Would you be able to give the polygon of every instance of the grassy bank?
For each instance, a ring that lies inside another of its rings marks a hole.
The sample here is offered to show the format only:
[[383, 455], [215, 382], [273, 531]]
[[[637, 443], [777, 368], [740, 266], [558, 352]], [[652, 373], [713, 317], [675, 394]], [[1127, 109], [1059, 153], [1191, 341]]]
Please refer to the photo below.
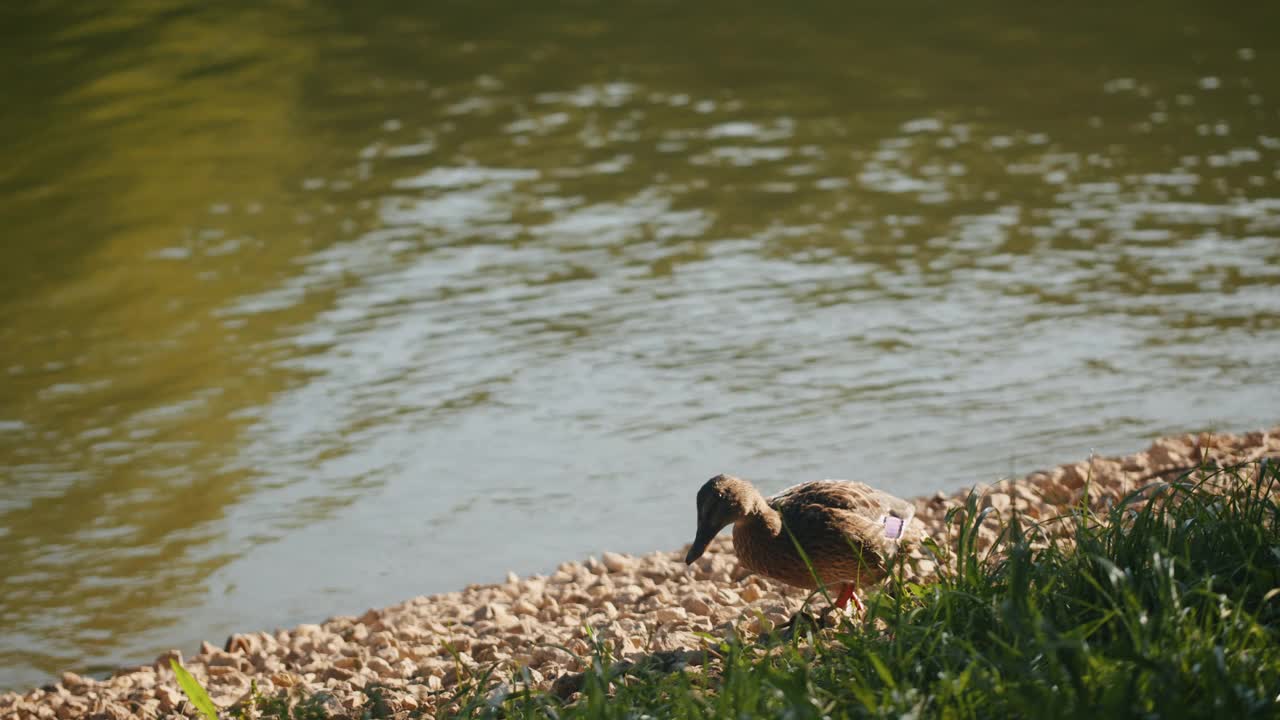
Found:
[[[1227, 469], [1198, 471], [1130, 496], [1102, 516], [1083, 510], [1037, 524], [1008, 522], [993, 549], [976, 550], [976, 528], [987, 518], [975, 500], [948, 519], [952, 540], [934, 547], [949, 568], [938, 583], [925, 586], [898, 583], [872, 599], [867, 619], [830, 631], [805, 631], [790, 639], [747, 643], [724, 640], [678, 669], [680, 658], [658, 657], [634, 665], [616, 661], [601, 644], [577, 691], [566, 696], [494, 686], [482, 674], [448, 691], [441, 706], [462, 717], [663, 718], [670, 717], [1078, 717], [1090, 712], [1101, 717], [1277, 717], [1280, 705], [1280, 513], [1275, 492], [1280, 486], [1280, 466], [1265, 461]], [[280, 699], [260, 697], [246, 716], [328, 717], [322, 696], [292, 710]], [[395, 717], [373, 688], [362, 711], [365, 717]], [[1047, 523], [1070, 523], [1066, 539], [1049, 535]]]

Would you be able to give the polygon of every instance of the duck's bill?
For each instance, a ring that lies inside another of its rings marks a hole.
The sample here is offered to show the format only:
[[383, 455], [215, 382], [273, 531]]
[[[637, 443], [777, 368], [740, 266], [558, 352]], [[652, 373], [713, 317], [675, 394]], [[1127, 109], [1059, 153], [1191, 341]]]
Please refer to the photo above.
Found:
[[699, 528], [697, 535], [686, 557], [686, 564], [691, 564], [697, 560], [704, 554], [709, 543], [716, 533]]

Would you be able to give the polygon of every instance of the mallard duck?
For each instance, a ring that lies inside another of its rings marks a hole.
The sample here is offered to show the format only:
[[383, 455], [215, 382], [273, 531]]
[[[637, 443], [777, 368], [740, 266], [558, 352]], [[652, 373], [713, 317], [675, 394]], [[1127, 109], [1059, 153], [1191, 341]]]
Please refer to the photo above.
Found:
[[[859, 589], [884, 579], [915, 512], [913, 504], [857, 481], [827, 480], [799, 484], [766, 499], [750, 482], [723, 473], [707, 481], [697, 494], [698, 527], [685, 561], [690, 565], [702, 556], [716, 533], [732, 523], [734, 551], [742, 565], [754, 572], [800, 588], [816, 589], [815, 573], [825, 587], [841, 587], [834, 607], [843, 610], [852, 599], [859, 612], [866, 610], [857, 593]], [[813, 568], [812, 573], [795, 547], [799, 543]]]

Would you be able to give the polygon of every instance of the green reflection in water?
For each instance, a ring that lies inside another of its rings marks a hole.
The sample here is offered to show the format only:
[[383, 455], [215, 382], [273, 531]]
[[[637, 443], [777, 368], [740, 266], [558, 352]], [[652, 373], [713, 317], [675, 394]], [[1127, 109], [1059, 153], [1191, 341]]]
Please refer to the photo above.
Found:
[[23, 666], [45, 670], [108, 655], [134, 636], [171, 622], [207, 588], [204, 580], [239, 550], [218, 545], [223, 512], [252, 492], [254, 472], [226, 467], [245, 423], [234, 413], [261, 403], [292, 380], [288, 374], [269, 370], [270, 357], [249, 349], [273, 337], [277, 327], [311, 315], [306, 307], [262, 321], [220, 321], [217, 311], [231, 298], [268, 287], [297, 255], [353, 232], [361, 214], [345, 209], [346, 230], [319, 220], [335, 210], [299, 196], [295, 179], [313, 172], [338, 178], [352, 163], [299, 123], [297, 108], [316, 49], [290, 36], [302, 16], [260, 11], [197, 10], [180, 3], [128, 3], [108, 12], [47, 4], [6, 25], [5, 83], [25, 112], [5, 115], [8, 164], [0, 180], [6, 200], [0, 213], [13, 241], [0, 244], [0, 372], [4, 372], [0, 417], [13, 429], [0, 435], [0, 466], [4, 467], [0, 550], [7, 587], [0, 602], [5, 679], [35, 680]]

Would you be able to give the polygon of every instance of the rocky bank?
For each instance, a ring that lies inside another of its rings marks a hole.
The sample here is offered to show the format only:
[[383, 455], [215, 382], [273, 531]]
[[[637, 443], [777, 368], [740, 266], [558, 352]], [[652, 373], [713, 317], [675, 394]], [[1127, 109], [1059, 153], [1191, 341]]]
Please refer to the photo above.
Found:
[[[190, 658], [173, 649], [147, 665], [125, 668], [102, 680], [64, 673], [59, 682], [42, 688], [0, 695], [0, 719], [195, 716], [167, 667], [170, 657], [178, 657], [223, 709], [245, 700], [253, 682], [262, 693], [328, 693], [335, 714], [364, 704], [364, 690], [376, 685], [396, 715], [446, 716], [453, 691], [493, 667], [492, 683], [529, 683], [569, 694], [591, 648], [587, 625], [621, 658], [657, 658], [673, 664], [700, 662], [700, 632], [722, 635], [731, 631], [746, 637], [773, 629], [796, 611], [807, 594], [746, 573], [737, 566], [729, 539], [721, 536], [693, 567], [682, 563], [684, 550], [632, 556], [611, 553], [561, 565], [550, 576], [508, 577], [504, 584], [470, 586], [462, 591], [415, 598], [395, 606], [283, 630], [234, 634], [220, 647], [205, 643]], [[978, 546], [988, 545], [996, 538], [998, 519], [1016, 513], [1043, 521], [1087, 501], [1095, 510], [1145, 485], [1206, 464], [1226, 465], [1280, 455], [1279, 427], [1240, 435], [1189, 435], [1160, 439], [1144, 452], [1122, 457], [1102, 457], [975, 488], [983, 506], [994, 509], [979, 531]], [[949, 510], [963, 506], [970, 488], [916, 499], [917, 521], [943, 548], [954, 542], [944, 521]], [[911, 550], [907, 572], [925, 581], [935, 572], [938, 560], [920, 546]]]

